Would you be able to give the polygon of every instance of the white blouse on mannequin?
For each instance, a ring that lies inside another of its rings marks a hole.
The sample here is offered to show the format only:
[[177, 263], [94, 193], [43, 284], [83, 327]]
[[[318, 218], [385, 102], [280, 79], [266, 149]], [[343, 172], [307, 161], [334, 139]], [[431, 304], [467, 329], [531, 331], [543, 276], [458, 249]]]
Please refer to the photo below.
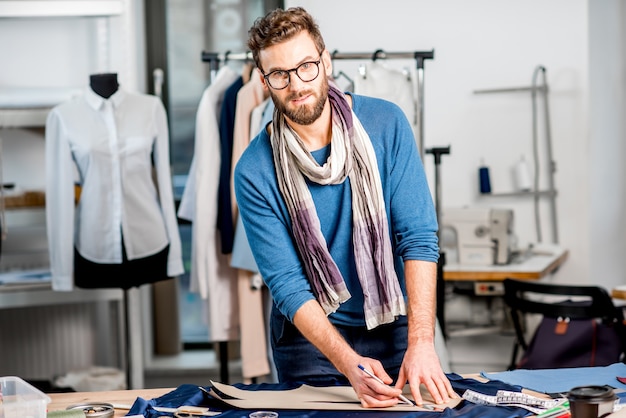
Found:
[[[53, 290], [73, 290], [73, 253], [75, 247], [84, 258], [96, 263], [113, 264], [122, 262], [122, 235], [129, 260], [150, 256], [162, 250], [169, 244], [168, 276], [173, 277], [184, 273], [180, 240], [175, 212], [170, 173], [168, 125], [164, 108], [160, 100], [153, 96], [126, 92], [120, 89], [107, 100], [87, 88], [83, 97], [76, 98], [55, 107], [48, 116], [46, 127], [46, 212]], [[78, 206], [74, 207], [74, 186], [76, 169], [82, 186], [81, 196]]]

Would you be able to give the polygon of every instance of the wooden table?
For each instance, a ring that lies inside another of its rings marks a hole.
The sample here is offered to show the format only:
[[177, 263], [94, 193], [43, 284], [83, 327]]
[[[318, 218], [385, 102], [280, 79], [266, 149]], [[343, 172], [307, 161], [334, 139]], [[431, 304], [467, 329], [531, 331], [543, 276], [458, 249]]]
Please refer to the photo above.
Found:
[[[538, 280], [554, 272], [567, 260], [569, 253], [566, 249], [552, 244], [535, 244], [532, 249], [520, 257], [518, 261], [513, 260], [509, 265], [477, 265], [445, 264], [443, 268], [443, 280], [437, 285], [445, 287], [449, 285], [463, 288], [471, 291], [475, 296], [500, 297], [504, 295], [503, 280], [508, 278], [524, 280]], [[453, 333], [448, 331], [445, 316], [445, 291], [438, 291], [437, 304], [437, 316], [442, 332], [449, 337]], [[467, 335], [500, 332], [501, 325], [491, 325], [468, 328], [458, 331], [454, 334]]]
[[[123, 390], [115, 391], [89, 392], [58, 393], [46, 394], [51, 398], [51, 402], [48, 406], [48, 411], [64, 410], [70, 405], [90, 403], [109, 403], [115, 405], [125, 405], [129, 407], [134, 403], [137, 397], [147, 400], [159, 397], [174, 390], [176, 388], [159, 388], [157, 389]], [[463, 374], [464, 377], [486, 382], [487, 380], [479, 374]], [[114, 417], [123, 417], [128, 413], [129, 409], [115, 409]], [[541, 397], [547, 397], [547, 395], [530, 390], [522, 389], [522, 392]]]
[[[115, 405], [125, 405], [130, 408], [138, 396], [147, 400], [161, 396], [174, 390], [174, 388], [161, 388], [159, 389], [121, 390], [117, 391], [89, 392], [56, 393], [46, 394], [51, 398], [51, 402], [48, 406], [48, 411], [64, 410], [70, 405], [90, 403], [109, 403]], [[116, 409], [113, 417], [123, 417], [128, 413], [128, 409]]]
[[444, 280], [449, 281], [502, 281], [507, 278], [530, 280], [538, 280], [558, 269], [567, 259], [569, 254], [568, 250], [555, 245], [543, 244], [536, 245], [527, 257], [516, 263], [515, 261], [506, 265], [486, 265], [488, 266], [474, 265], [446, 264], [444, 267]]

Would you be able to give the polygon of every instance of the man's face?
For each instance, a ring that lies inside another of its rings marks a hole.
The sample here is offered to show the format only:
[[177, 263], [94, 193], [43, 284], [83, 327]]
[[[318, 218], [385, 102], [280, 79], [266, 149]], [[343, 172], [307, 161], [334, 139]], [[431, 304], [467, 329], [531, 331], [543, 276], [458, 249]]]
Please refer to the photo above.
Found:
[[[326, 104], [328, 95], [328, 76], [332, 70], [327, 54], [323, 53], [319, 66], [319, 75], [314, 80], [307, 82], [302, 81], [294, 71], [289, 73], [289, 85], [283, 89], [277, 90], [268, 85], [267, 81], [263, 79], [264, 84], [268, 89], [275, 105], [289, 120], [300, 125], [309, 125], [318, 120], [322, 113]], [[260, 52], [260, 60], [265, 74], [278, 70], [289, 70], [297, 67], [303, 63], [320, 60], [320, 54], [308, 32], [302, 32], [291, 39], [282, 43], [268, 48]]]

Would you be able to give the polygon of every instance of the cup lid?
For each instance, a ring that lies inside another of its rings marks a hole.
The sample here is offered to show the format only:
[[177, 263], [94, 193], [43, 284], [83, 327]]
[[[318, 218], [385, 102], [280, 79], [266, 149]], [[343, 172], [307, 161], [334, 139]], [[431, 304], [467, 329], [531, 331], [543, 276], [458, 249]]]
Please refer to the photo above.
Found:
[[572, 389], [568, 392], [568, 399], [571, 401], [577, 401], [598, 402], [610, 400], [615, 400], [615, 395], [613, 390], [611, 387], [607, 386], [589, 385], [591, 386], [579, 386]]

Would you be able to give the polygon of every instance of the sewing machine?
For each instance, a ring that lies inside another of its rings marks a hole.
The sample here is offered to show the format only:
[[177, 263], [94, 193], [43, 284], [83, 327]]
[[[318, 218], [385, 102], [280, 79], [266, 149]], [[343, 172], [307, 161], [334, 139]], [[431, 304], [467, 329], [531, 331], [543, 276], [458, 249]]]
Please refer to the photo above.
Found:
[[447, 208], [442, 212], [442, 228], [451, 228], [456, 234], [456, 249], [458, 253], [458, 263], [465, 265], [502, 265], [507, 264], [511, 261], [511, 257], [515, 244], [515, 238], [513, 232], [513, 211], [509, 209], [481, 208]]

